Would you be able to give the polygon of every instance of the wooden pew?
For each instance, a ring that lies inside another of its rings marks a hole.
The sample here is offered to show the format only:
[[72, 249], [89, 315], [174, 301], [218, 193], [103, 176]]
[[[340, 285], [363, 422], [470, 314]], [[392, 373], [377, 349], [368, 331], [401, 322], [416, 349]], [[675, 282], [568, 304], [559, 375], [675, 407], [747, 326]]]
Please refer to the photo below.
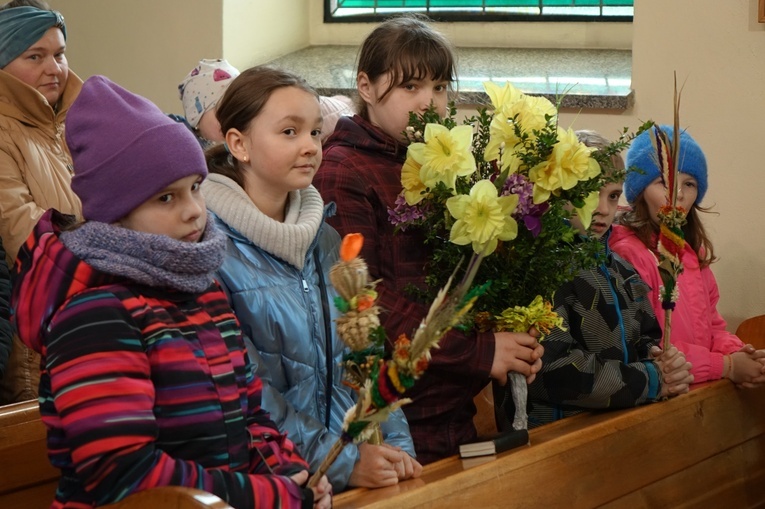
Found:
[[[51, 506], [60, 475], [59, 471], [51, 466], [47, 456], [46, 437], [45, 428], [40, 419], [38, 401], [29, 401], [0, 407], [0, 509], [43, 509]], [[106, 507], [113, 509], [231, 509], [229, 505], [213, 495], [195, 489], [175, 487], [166, 487], [149, 490], [133, 495], [118, 503]]]
[[233, 509], [218, 497], [209, 493], [196, 489], [173, 486], [155, 488], [136, 493], [117, 503], [104, 506], [104, 509]]
[[[375, 507], [403, 508], [432, 506], [457, 507], [551, 507], [555, 506], [625, 508], [674, 507], [765, 507], [765, 387], [752, 390], [739, 390], [726, 380], [695, 386], [691, 393], [669, 401], [618, 412], [583, 414], [530, 431], [531, 445], [499, 456], [464, 460], [454, 457], [427, 466], [421, 478], [380, 490], [353, 490], [335, 497], [336, 508]], [[50, 507], [60, 473], [48, 463], [44, 431], [36, 400], [0, 408], [0, 509], [30, 509]], [[139, 493], [109, 507], [113, 509], [229, 509], [219, 498], [194, 490], [169, 486]], [[762, 349], [762, 341], [744, 331], [741, 338]]]
[[357, 508], [476, 507], [480, 508], [603, 507], [612, 509], [670, 507], [765, 507], [765, 387], [751, 390], [739, 390], [727, 380], [698, 385], [690, 393], [668, 401], [616, 412], [583, 414], [532, 430], [530, 434], [531, 445], [492, 457], [463, 460], [453, 457], [426, 466], [421, 478], [378, 490], [357, 489], [335, 496], [334, 508]]
[[31, 509], [49, 507], [53, 499], [60, 474], [58, 470], [53, 468], [47, 458], [46, 437], [45, 427], [40, 420], [38, 402], [34, 400], [0, 407], [0, 509]]
[[752, 344], [752, 345], [759, 349], [765, 348], [765, 315], [758, 315], [745, 320], [737, 327], [736, 334], [743, 342]]

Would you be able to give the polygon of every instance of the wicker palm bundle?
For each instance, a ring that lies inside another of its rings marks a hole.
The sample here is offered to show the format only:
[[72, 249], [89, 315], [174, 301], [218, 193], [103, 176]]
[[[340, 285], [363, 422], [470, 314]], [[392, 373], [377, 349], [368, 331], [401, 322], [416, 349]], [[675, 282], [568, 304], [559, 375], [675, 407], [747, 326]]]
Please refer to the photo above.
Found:
[[330, 279], [333, 285], [347, 305], [344, 314], [337, 319], [337, 332], [341, 339], [354, 351], [365, 350], [373, 345], [371, 338], [373, 334], [380, 326], [379, 314], [380, 308], [374, 304], [376, 293], [374, 289], [376, 282], [370, 282], [367, 264], [363, 259], [357, 256], [356, 248], [360, 249], [360, 245], [355, 245], [358, 241], [351, 237], [342, 245], [355, 244], [347, 249], [343, 249], [341, 261], [335, 264], [330, 271]]

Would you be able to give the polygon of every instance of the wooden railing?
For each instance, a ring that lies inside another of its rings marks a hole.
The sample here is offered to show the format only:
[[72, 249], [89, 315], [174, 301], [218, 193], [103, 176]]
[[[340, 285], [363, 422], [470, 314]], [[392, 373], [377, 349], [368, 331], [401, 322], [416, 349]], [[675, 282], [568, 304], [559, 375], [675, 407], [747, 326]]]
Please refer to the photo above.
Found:
[[738, 389], [727, 380], [696, 386], [690, 393], [668, 401], [617, 412], [582, 414], [530, 431], [531, 445], [492, 457], [463, 460], [452, 457], [427, 466], [421, 478], [401, 483], [397, 486], [375, 490], [358, 489], [335, 496], [334, 505], [336, 509], [369, 508], [465, 507], [486, 508], [596, 507], [617, 508], [664, 508], [765, 507], [765, 387], [751, 390]]
[[[50, 507], [61, 472], [52, 467], [47, 457], [46, 438], [45, 428], [40, 419], [39, 408], [36, 400], [0, 407], [0, 509], [41, 509]], [[211, 494], [189, 488], [165, 487], [145, 491], [131, 496], [121, 502], [106, 507], [113, 509], [231, 509], [229, 505]]]
[[45, 428], [40, 419], [38, 403], [34, 400], [0, 407], [0, 509], [32, 509], [49, 507], [52, 502], [60, 473], [52, 467], [47, 457], [46, 438]]
[[[582, 414], [530, 431], [531, 445], [495, 457], [477, 458], [468, 461], [453, 457], [427, 466], [420, 478], [379, 490], [354, 490], [335, 496], [334, 508], [386, 508], [445, 507], [511, 508], [570, 507], [643, 508], [666, 507], [765, 507], [765, 387], [744, 391], [723, 380], [694, 387], [689, 394], [664, 402], [617, 412]], [[50, 507], [59, 473], [51, 467], [46, 456], [45, 433], [35, 401], [0, 408], [0, 509], [32, 509]], [[215, 496], [183, 488], [159, 488], [132, 495], [111, 509], [174, 509], [229, 508]]]
[[189, 488], [173, 486], [150, 489], [133, 494], [121, 502], [105, 506], [104, 509], [233, 509], [218, 497], [206, 492]]

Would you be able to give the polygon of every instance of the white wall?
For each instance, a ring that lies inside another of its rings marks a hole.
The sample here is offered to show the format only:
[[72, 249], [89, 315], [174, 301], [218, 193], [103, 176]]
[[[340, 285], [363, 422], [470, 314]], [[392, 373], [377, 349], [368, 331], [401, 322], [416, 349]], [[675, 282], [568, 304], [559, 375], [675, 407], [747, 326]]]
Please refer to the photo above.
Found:
[[201, 58], [219, 58], [222, 54], [222, 0], [133, 0], [129, 1], [81, 0], [49, 0], [49, 4], [64, 15], [68, 31], [67, 56], [71, 69], [84, 79], [95, 74], [102, 74], [132, 91], [147, 96], [166, 112], [180, 112], [177, 85]]
[[633, 86], [636, 96], [635, 109], [623, 115], [580, 115], [575, 126], [596, 128], [610, 135], [623, 125], [638, 127], [640, 120], [649, 119], [664, 123], [672, 123], [673, 73], [677, 71], [678, 81], [684, 85], [681, 101], [680, 121], [705, 150], [710, 171], [708, 192], [703, 203], [720, 214], [703, 216], [720, 260], [713, 266], [721, 291], [719, 308], [732, 330], [746, 317], [765, 313], [765, 224], [761, 204], [765, 196], [765, 166], [761, 152], [765, 130], [765, 24], [757, 24], [757, 0], [637, 0], [635, 13], [633, 51]]
[[84, 79], [95, 74], [103, 74], [132, 91], [149, 97], [164, 111], [178, 113], [182, 111], [176, 87], [201, 58], [226, 58], [233, 65], [241, 69], [265, 62], [307, 46], [309, 39], [307, 0], [49, 0], [50, 5], [65, 16], [68, 31], [67, 54], [71, 68]]
[[308, 12], [305, 0], [223, 0], [223, 53], [228, 61], [237, 68], [242, 69], [268, 62], [274, 59], [303, 48], [309, 45]]

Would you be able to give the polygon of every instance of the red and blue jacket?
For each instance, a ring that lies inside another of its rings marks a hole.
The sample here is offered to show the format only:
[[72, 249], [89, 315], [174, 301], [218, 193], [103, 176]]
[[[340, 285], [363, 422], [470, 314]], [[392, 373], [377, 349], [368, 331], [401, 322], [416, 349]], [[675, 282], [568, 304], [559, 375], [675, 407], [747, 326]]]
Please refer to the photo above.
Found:
[[71, 253], [58, 238], [60, 214], [48, 210], [18, 255], [12, 305], [20, 337], [29, 347], [41, 353], [40, 411], [47, 428], [49, 459], [63, 473], [52, 508], [89, 508], [116, 502], [135, 492], [158, 486], [176, 485], [201, 489], [217, 495], [236, 508], [271, 507], [301, 507], [301, 489], [286, 477], [308, 468], [288, 439], [280, 433], [260, 405], [262, 385], [247, 357], [238, 322], [216, 282], [200, 295], [153, 288], [97, 271]]

